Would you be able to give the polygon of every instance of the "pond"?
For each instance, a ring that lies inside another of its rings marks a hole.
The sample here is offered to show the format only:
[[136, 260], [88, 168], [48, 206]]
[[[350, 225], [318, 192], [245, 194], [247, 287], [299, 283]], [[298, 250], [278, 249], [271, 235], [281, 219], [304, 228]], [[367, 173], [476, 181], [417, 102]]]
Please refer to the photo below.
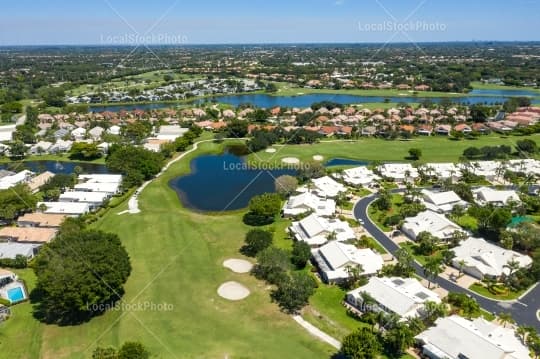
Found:
[[[412, 103], [417, 103], [428, 99], [435, 103], [440, 102], [443, 98], [428, 98], [406, 94], [402, 96], [387, 97], [383, 96], [369, 96], [338, 94], [315, 94], [291, 96], [274, 96], [263, 94], [254, 94], [250, 95], [235, 95], [217, 96], [210, 99], [201, 99], [192, 101], [191, 104], [201, 104], [210, 101], [214, 101], [229, 104], [235, 106], [248, 103], [260, 108], [285, 107], [297, 107], [301, 108], [308, 107], [317, 102], [328, 101], [344, 104], [381, 103], [388, 101], [397, 103], [401, 102]], [[530, 93], [537, 97], [531, 100], [535, 104], [540, 103], [540, 94], [529, 91], [499, 90], [475, 90], [471, 94], [453, 98], [447, 98], [456, 103], [472, 104], [483, 103], [493, 104], [505, 102], [510, 96], [521, 96], [525, 92]], [[180, 104], [170, 103], [150, 103], [148, 104], [110, 105], [102, 106], [92, 106], [91, 111], [96, 112], [110, 111], [112, 112], [140, 110], [151, 110], [180, 107]], [[501, 93], [501, 95], [493, 96], [488, 96], [490, 91], [495, 91]], [[489, 91], [484, 94], [483, 91]]]
[[326, 167], [343, 166], [366, 166], [370, 163], [366, 161], [348, 159], [338, 158], [334, 158], [324, 163], [325, 168]]
[[513, 89], [475, 89], [468, 94], [474, 95], [485, 96], [508, 96], [513, 97], [517, 96], [530, 97], [540, 97], [540, 91]]
[[75, 167], [79, 166], [82, 170], [82, 173], [103, 174], [111, 173], [104, 164], [98, 164], [82, 162], [66, 162], [45, 160], [43, 161], [32, 161], [18, 162], [0, 163], [0, 169], [8, 170], [16, 172], [26, 169], [36, 173], [48, 171], [55, 173], [70, 174], [75, 172]]
[[264, 193], [275, 192], [274, 180], [282, 175], [295, 175], [297, 170], [289, 169], [283, 169], [261, 170], [248, 168], [243, 157], [228, 152], [220, 155], [205, 155], [195, 158], [191, 163], [191, 174], [172, 179], [169, 184], [177, 193], [184, 207], [201, 212], [216, 212], [238, 210], [247, 207], [251, 198]]

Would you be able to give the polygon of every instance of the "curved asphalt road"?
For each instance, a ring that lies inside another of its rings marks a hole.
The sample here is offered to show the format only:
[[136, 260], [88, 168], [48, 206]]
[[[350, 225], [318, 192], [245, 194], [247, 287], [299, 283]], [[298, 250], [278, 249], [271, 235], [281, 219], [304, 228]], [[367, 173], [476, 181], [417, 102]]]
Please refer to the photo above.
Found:
[[[537, 317], [537, 311], [540, 310], [540, 285], [536, 286], [523, 297], [517, 301], [513, 301], [501, 302], [481, 296], [469, 290], [459, 286], [455, 283], [439, 276], [435, 281], [439, 286], [450, 292], [454, 292], [465, 293], [477, 300], [481, 307], [490, 312], [496, 314], [503, 312], [510, 313], [518, 325], [532, 326], [538, 331], [540, 331], [540, 322]], [[369, 205], [377, 199], [378, 195], [375, 194], [361, 199], [355, 206], [353, 210], [354, 215], [357, 220], [363, 220], [365, 228], [368, 232], [373, 237], [394, 256], [396, 252], [400, 247], [393, 241], [371, 221], [367, 213]], [[417, 275], [425, 278], [422, 266], [415, 261], [414, 266]]]

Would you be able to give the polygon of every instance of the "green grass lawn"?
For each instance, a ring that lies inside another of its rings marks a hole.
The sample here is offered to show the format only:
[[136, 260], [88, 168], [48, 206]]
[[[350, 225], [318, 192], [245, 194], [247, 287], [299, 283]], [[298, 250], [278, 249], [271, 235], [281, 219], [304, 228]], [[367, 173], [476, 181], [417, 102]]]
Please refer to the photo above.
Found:
[[402, 162], [407, 162], [408, 150], [412, 148], [418, 148], [422, 150], [421, 162], [458, 162], [465, 149], [472, 146], [477, 147], [500, 145], [508, 145], [515, 148], [516, 141], [527, 138], [533, 139], [538, 142], [540, 135], [517, 137], [512, 136], [504, 138], [497, 135], [480, 136], [477, 140], [452, 141], [447, 137], [440, 136], [426, 137], [416, 137], [409, 141], [390, 141], [372, 138], [364, 138], [357, 141], [322, 141], [316, 144], [275, 146], [277, 153], [269, 153], [262, 151], [249, 156], [248, 161], [255, 165], [259, 163], [281, 165], [284, 157], [296, 157], [305, 162], [311, 161], [314, 155], [322, 155], [327, 160], [334, 158], [340, 158], [371, 161]]
[[[216, 216], [209, 216], [190, 212], [182, 207], [175, 193], [167, 184], [171, 179], [189, 170], [189, 160], [185, 159], [173, 165], [164, 175], [147, 187], [140, 197], [141, 214], [117, 216], [118, 212], [127, 209], [125, 203], [111, 210], [95, 224], [96, 228], [118, 233], [130, 256], [133, 270], [126, 286], [126, 293], [123, 299], [126, 303], [165, 303], [173, 305], [172, 311], [111, 311], [80, 326], [66, 327], [39, 324], [31, 317], [31, 307], [29, 303], [14, 306], [14, 315], [9, 321], [0, 325], [1, 358], [89, 358], [95, 346], [118, 346], [126, 340], [142, 341], [157, 358], [290, 358], [328, 358], [335, 350], [312, 337], [286, 315], [280, 312], [275, 304], [271, 303], [266, 285], [247, 274], [235, 274], [221, 266], [226, 258], [241, 257], [238, 252], [248, 228], [241, 221], [242, 213], [238, 212]], [[215, 293], [220, 284], [229, 280], [236, 280], [247, 286], [253, 292], [245, 301], [231, 302], [222, 299]], [[217, 151], [219, 146], [213, 143], [205, 143], [191, 158], [203, 151]]]
[[456, 219], [455, 223], [464, 228], [468, 230], [475, 231], [478, 229], [478, 220], [475, 218], [469, 215], [466, 214]]
[[403, 196], [398, 194], [392, 194], [392, 206], [390, 210], [386, 211], [382, 211], [378, 209], [374, 203], [369, 206], [368, 213], [369, 217], [376, 223], [379, 228], [386, 232], [393, 230], [391, 227], [385, 225], [385, 220], [389, 217], [399, 213], [399, 209], [404, 202]]
[[520, 297], [526, 290], [522, 290], [517, 292], [511, 291], [509, 291], [506, 293], [498, 295], [494, 294], [488, 290], [488, 288], [478, 283], [474, 283], [468, 288], [474, 292], [484, 296], [490, 298], [498, 300], [514, 300]]
[[447, 247], [442, 246], [442, 247], [434, 252], [431, 256], [427, 256], [423, 255], [417, 253], [417, 249], [418, 245], [416, 243], [412, 242], [404, 242], [399, 245], [402, 247], [409, 249], [410, 252], [419, 263], [423, 266], [426, 264], [429, 259], [436, 258], [441, 258], [442, 260], [442, 256], [441, 252], [445, 249], [447, 249]]
[[[105, 156], [95, 160], [89, 161], [82, 161], [72, 160], [69, 158], [69, 154], [61, 155], [43, 154], [45, 155], [33, 155], [25, 157], [22, 161], [24, 162], [35, 161], [48, 161], [71, 162], [76, 162], [96, 164], [105, 164]], [[18, 162], [10, 159], [6, 157], [0, 157], [0, 163]]]
[[487, 90], [525, 90], [530, 91], [537, 92], [540, 97], [540, 89], [535, 88], [531, 87], [509, 86], [503, 85], [489, 84], [485, 84], [481, 82], [472, 82], [471, 84], [474, 89]]

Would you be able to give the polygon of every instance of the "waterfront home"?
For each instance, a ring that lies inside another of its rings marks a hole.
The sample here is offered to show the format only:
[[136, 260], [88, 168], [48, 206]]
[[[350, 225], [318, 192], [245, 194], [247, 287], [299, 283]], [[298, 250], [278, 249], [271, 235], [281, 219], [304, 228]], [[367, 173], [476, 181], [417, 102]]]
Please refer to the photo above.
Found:
[[451, 238], [454, 232], [458, 231], [463, 232], [461, 227], [447, 219], [445, 216], [427, 209], [426, 211], [420, 212], [417, 216], [406, 218], [405, 222], [401, 228], [402, 232], [404, 233], [412, 239], [415, 240], [420, 233], [427, 232], [436, 237], [442, 240], [447, 240]]
[[468, 203], [462, 200], [456, 193], [452, 191], [440, 192], [425, 189], [421, 191], [423, 198], [423, 203], [427, 209], [440, 213], [447, 213], [451, 212], [453, 208], [457, 205], [464, 207], [468, 207]]
[[82, 174], [78, 176], [78, 180], [81, 182], [88, 183], [110, 183], [121, 184], [122, 182], [122, 175], [112, 174]]
[[342, 282], [350, 277], [352, 268], [356, 268], [360, 270], [360, 275], [367, 276], [374, 275], [383, 268], [383, 258], [371, 249], [359, 249], [353, 245], [344, 243], [337, 241], [332, 241], [317, 249], [312, 250], [313, 258], [318, 268], [323, 280], [328, 283], [338, 283]]
[[496, 206], [503, 206], [508, 204], [511, 202], [517, 203], [521, 203], [520, 198], [516, 191], [512, 190], [496, 190], [492, 188], [488, 187], [480, 187], [482, 188], [473, 189], [473, 194], [477, 203], [481, 205], [492, 204]]
[[[369, 311], [378, 312], [383, 311], [389, 314], [395, 314], [402, 318], [407, 318], [420, 317], [424, 315], [425, 302], [441, 303], [441, 300], [438, 294], [424, 287], [417, 278], [381, 277], [372, 277], [367, 284], [351, 291], [347, 293], [346, 300], [351, 305], [364, 312]], [[365, 293], [374, 302], [367, 301]]]
[[73, 141], [67, 140], [57, 139], [57, 140], [54, 145], [51, 146], [48, 151], [50, 154], [62, 153], [70, 151], [73, 144]]
[[24, 170], [9, 176], [5, 176], [1, 178], [0, 179], [0, 190], [7, 189], [11, 188], [19, 184], [28, 183], [28, 182], [34, 175], [34, 173], [28, 170]]
[[312, 211], [318, 216], [332, 216], [336, 210], [336, 204], [334, 200], [321, 198], [310, 192], [306, 192], [295, 196], [291, 196], [285, 204], [283, 208], [283, 213], [284, 217], [292, 217]]
[[312, 247], [317, 247], [323, 245], [333, 239], [340, 241], [355, 240], [356, 236], [353, 230], [347, 222], [336, 219], [330, 219], [318, 216], [318, 215], [314, 213], [297, 222], [293, 222], [289, 229], [296, 240], [306, 242]]
[[529, 256], [521, 254], [517, 252], [500, 247], [483, 239], [470, 237], [466, 240], [461, 242], [459, 246], [452, 249], [455, 255], [452, 261], [453, 266], [472, 276], [481, 280], [486, 277], [493, 278], [499, 278], [501, 275], [509, 273], [508, 263], [514, 261], [518, 263], [521, 268], [526, 268], [532, 264], [532, 260]]
[[456, 315], [448, 317], [437, 319], [434, 326], [421, 333], [415, 337], [417, 341], [422, 347], [422, 355], [432, 359], [482, 359], [486, 358], [509, 359], [530, 359], [529, 350], [518, 337], [512, 328], [504, 328], [486, 320], [482, 317], [473, 320], [469, 320]]
[[30, 147], [29, 152], [29, 153], [33, 155], [37, 155], [45, 153], [47, 153], [52, 146], [53, 145], [51, 142], [45, 141], [40, 141], [34, 145]]
[[56, 175], [52, 172], [46, 171], [32, 178], [28, 181], [28, 186], [32, 192], [33, 193], [37, 193], [40, 189], [42, 187]]

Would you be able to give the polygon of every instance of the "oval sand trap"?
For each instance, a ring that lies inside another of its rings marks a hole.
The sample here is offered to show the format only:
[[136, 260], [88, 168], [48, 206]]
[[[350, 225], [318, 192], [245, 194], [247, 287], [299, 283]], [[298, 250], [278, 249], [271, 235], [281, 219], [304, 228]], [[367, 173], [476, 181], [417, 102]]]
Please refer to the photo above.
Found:
[[240, 259], [228, 259], [223, 262], [223, 267], [227, 268], [236, 273], [247, 273], [252, 269], [253, 265], [252, 263], [246, 260]]
[[274, 148], [269, 148], [265, 150], [265, 152], [270, 153], [275, 153], [277, 150]]
[[313, 158], [315, 161], [323, 161], [324, 159], [324, 157], [320, 155], [314, 155]]
[[219, 296], [225, 299], [233, 301], [237, 301], [242, 300], [249, 296], [250, 292], [248, 288], [237, 282], [231, 281], [223, 283], [217, 290]]
[[282, 158], [282, 162], [286, 164], [299, 164], [300, 162], [301, 161], [297, 158], [293, 157]]

